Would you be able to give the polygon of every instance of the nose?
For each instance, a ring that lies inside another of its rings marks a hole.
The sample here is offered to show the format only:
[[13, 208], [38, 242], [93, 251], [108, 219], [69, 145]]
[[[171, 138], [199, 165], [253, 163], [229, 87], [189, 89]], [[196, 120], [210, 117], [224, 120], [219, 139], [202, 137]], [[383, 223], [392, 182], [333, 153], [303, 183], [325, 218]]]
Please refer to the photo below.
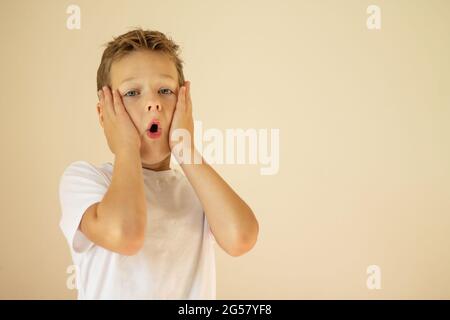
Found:
[[158, 112], [162, 111], [162, 105], [160, 100], [159, 97], [156, 97], [151, 94], [150, 95], [146, 103], [146, 110], [151, 112], [152, 111], [158, 111]]
[[161, 103], [159, 102], [155, 102], [153, 103], [149, 103], [147, 106], [147, 110], [150, 111], [154, 110], [159, 111], [163, 110], [162, 109]]

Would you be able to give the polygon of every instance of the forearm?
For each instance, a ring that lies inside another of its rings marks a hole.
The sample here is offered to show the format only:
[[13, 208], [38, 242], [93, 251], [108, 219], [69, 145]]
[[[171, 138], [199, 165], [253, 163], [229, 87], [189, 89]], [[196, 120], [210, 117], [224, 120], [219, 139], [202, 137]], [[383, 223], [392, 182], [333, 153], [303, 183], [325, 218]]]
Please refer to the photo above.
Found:
[[[228, 252], [237, 251], [237, 248], [245, 246], [249, 248], [253, 246], [256, 241], [259, 230], [259, 226], [255, 216], [250, 208], [233, 190], [207, 162], [202, 158], [202, 164], [180, 164], [188, 179], [195, 191], [202, 205], [208, 220], [209, 224], [217, 242]], [[192, 153], [196, 152], [199, 158], [200, 154], [193, 148]]]
[[147, 220], [147, 212], [143, 177], [139, 151], [133, 150], [134, 151], [121, 152], [116, 155], [111, 183], [103, 199], [99, 205], [98, 216], [99, 219], [108, 219], [108, 223], [116, 229], [123, 237], [134, 238], [142, 238], [145, 231]]

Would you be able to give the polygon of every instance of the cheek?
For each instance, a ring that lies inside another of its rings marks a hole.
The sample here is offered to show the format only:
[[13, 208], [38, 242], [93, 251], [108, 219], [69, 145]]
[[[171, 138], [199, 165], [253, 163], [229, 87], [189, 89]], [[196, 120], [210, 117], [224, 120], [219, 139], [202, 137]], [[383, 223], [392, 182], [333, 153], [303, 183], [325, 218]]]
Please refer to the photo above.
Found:
[[173, 116], [175, 112], [175, 108], [173, 108], [167, 111], [167, 117], [169, 124], [172, 120]]
[[144, 115], [140, 114], [139, 109], [129, 103], [127, 104], [126, 105], [124, 101], [124, 105], [126, 110], [134, 125], [138, 125], [140, 122], [140, 118], [141, 120], [143, 116]]
[[139, 110], [143, 110], [141, 104], [142, 106], [142, 102], [141, 102], [137, 99], [133, 99], [129, 97], [127, 98], [123, 98], [123, 100], [122, 100], [126, 110], [130, 116], [134, 115], [136, 117], [139, 111]]
[[168, 101], [165, 105], [165, 106], [164, 110], [166, 115], [168, 115], [171, 119], [171, 117], [174, 112], [176, 107], [176, 103], [172, 101]]
[[122, 102], [124, 106], [126, 111], [127, 111], [129, 114], [131, 109], [132, 111], [132, 103], [128, 100], [130, 99], [122, 98]]

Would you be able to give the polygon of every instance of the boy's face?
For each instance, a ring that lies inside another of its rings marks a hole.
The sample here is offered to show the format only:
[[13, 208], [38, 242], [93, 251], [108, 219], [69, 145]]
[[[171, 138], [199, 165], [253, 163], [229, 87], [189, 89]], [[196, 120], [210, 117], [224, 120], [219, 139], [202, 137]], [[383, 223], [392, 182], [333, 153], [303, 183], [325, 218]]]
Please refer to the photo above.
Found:
[[[155, 164], [162, 161], [170, 156], [169, 139], [169, 130], [177, 99], [179, 89], [178, 82], [178, 74], [175, 65], [172, 60], [161, 53], [148, 50], [138, 50], [130, 53], [113, 63], [110, 70], [111, 89], [118, 89], [125, 107], [141, 137], [141, 161], [147, 164]], [[153, 120], [159, 121], [158, 129], [162, 133], [149, 136], [147, 130]]]

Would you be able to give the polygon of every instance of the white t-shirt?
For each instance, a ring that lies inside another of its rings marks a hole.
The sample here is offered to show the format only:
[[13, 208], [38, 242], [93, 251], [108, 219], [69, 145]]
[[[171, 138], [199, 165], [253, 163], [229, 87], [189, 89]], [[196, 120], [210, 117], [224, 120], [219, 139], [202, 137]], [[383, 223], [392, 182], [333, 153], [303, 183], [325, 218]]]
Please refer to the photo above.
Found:
[[162, 171], [154, 171], [143, 168], [143, 173], [147, 206], [147, 232], [144, 246], [136, 255], [128, 256], [113, 252], [91, 242], [79, 229], [82, 216], [86, 209], [93, 204], [101, 201], [111, 182], [113, 168], [113, 164], [109, 162], [97, 167], [85, 161], [75, 161], [68, 166], [62, 175], [59, 186], [59, 193], [62, 215], [59, 225], [69, 245], [73, 262], [76, 266], [77, 278], [78, 299], [216, 299], [216, 277], [214, 244], [215, 240], [199, 200], [193, 188], [181, 170], [173, 169]]

